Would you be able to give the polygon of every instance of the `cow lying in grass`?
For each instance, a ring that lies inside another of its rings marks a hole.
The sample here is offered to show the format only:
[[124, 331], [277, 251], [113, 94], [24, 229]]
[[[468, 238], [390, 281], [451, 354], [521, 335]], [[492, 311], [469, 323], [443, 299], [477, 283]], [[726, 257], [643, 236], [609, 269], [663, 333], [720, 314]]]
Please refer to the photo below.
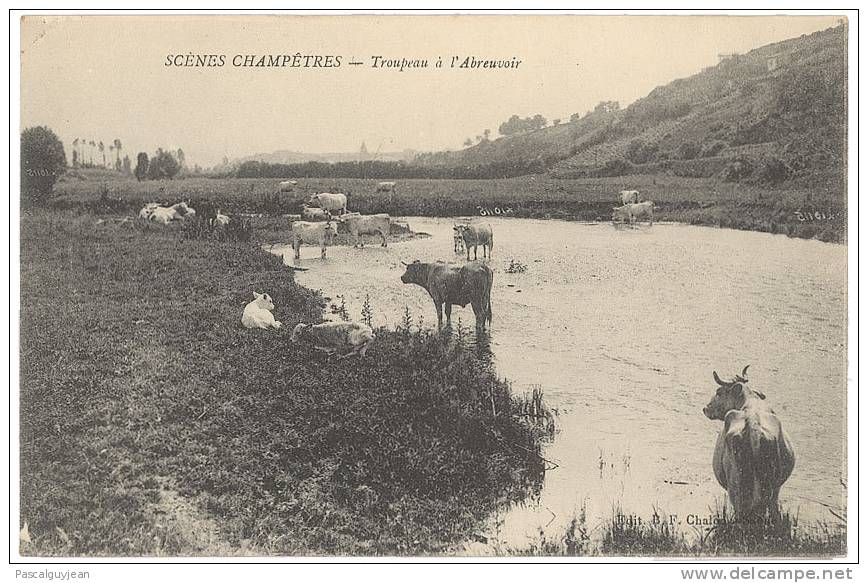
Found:
[[253, 291], [254, 300], [247, 304], [244, 309], [241, 321], [244, 328], [258, 328], [263, 329], [272, 328], [280, 328], [282, 322], [276, 321], [271, 311], [275, 308], [272, 299], [268, 294], [261, 294]]
[[319, 324], [310, 324], [300, 323], [294, 328], [291, 338], [291, 342], [305, 341], [313, 344], [316, 349], [332, 354], [340, 349], [353, 348], [350, 352], [343, 354], [338, 358], [345, 358], [354, 354], [365, 355], [367, 350], [374, 340], [375, 336], [371, 328], [366, 324], [355, 322], [327, 322]]

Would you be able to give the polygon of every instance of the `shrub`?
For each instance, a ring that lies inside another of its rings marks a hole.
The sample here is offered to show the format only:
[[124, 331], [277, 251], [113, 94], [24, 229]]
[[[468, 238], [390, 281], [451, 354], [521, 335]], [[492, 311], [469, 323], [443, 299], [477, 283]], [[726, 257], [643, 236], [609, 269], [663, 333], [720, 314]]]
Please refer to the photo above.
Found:
[[616, 158], [608, 161], [594, 173], [598, 177], [603, 177], [620, 176], [628, 174], [633, 170], [633, 165], [628, 161], [620, 158]]
[[55, 182], [66, 169], [66, 159], [63, 144], [52, 130], [44, 126], [36, 126], [24, 130], [21, 135], [21, 195], [22, 203], [40, 203], [48, 199]]
[[726, 143], [719, 140], [715, 140], [711, 142], [703, 145], [700, 151], [700, 157], [704, 158], [716, 156], [719, 153], [726, 147]]
[[759, 169], [758, 176], [760, 181], [771, 184], [777, 184], [787, 179], [790, 174], [790, 169], [783, 161], [775, 157], [773, 157], [763, 161]]
[[727, 181], [736, 181], [741, 180], [751, 175], [754, 169], [753, 166], [749, 160], [742, 158], [738, 158], [727, 164], [721, 174], [722, 178]]

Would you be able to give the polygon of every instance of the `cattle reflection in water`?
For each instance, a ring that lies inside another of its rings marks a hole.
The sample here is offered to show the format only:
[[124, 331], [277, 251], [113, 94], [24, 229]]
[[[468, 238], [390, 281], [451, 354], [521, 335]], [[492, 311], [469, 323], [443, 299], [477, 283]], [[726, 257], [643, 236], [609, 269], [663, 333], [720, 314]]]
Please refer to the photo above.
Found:
[[409, 264], [402, 262], [406, 269], [400, 280], [405, 284], [415, 284], [424, 288], [429, 294], [434, 302], [438, 320], [438, 329], [443, 323], [443, 311], [445, 310], [447, 326], [451, 325], [452, 304], [465, 307], [469, 302], [472, 306], [478, 328], [483, 327], [492, 320], [491, 293], [493, 282], [493, 272], [485, 262], [473, 261], [460, 267], [442, 262], [426, 263], [416, 260]]

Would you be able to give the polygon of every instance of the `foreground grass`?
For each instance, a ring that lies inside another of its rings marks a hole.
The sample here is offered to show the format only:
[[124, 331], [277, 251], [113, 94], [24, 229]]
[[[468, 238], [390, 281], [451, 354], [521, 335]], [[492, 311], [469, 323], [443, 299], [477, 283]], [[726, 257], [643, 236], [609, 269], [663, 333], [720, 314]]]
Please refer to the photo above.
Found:
[[[23, 212], [21, 224], [21, 526], [27, 522], [31, 540], [20, 549], [27, 555], [368, 554], [420, 554], [444, 552], [485, 519], [497, 498], [518, 499], [542, 477], [537, 430], [517, 420], [522, 409], [482, 357], [464, 345], [427, 333], [378, 330], [378, 340], [365, 359], [333, 360], [289, 341], [289, 331], [296, 322], [319, 320], [324, 304], [321, 296], [298, 285], [278, 257], [260, 251], [255, 244], [183, 237], [180, 231], [133, 223], [96, 223], [94, 215], [53, 211]], [[282, 331], [245, 330], [239, 324], [241, 312], [254, 290], [270, 293]]]
[[97, 201], [103, 190], [117, 200], [116, 211], [136, 213], [144, 202], [155, 201], [173, 203], [180, 200], [211, 201], [227, 212], [279, 214], [298, 213], [310, 192], [349, 192], [349, 208], [363, 213], [387, 212], [395, 216], [498, 216], [597, 221], [610, 219], [619, 190], [639, 189], [645, 199], [656, 201], [655, 220], [768, 232], [838, 242], [846, 241], [847, 209], [846, 185], [815, 187], [781, 185], [772, 187], [725, 182], [712, 178], [692, 178], [662, 175], [643, 175], [603, 178], [557, 179], [543, 175], [491, 180], [402, 180], [395, 193], [376, 193], [377, 180], [349, 179], [299, 179], [295, 192], [277, 195], [279, 179], [208, 179], [138, 182], [120, 177], [109, 179], [104, 175], [90, 176], [84, 170], [78, 177], [68, 176], [54, 187], [57, 199], [52, 203], [61, 208], [92, 205], [102, 212]]

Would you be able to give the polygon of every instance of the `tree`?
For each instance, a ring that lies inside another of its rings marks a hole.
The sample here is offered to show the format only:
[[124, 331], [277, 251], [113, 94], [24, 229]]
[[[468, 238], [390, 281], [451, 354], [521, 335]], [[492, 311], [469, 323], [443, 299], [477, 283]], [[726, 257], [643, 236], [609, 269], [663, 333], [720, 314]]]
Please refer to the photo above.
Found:
[[79, 143], [79, 139], [77, 138], [73, 140], [73, 167], [76, 168], [78, 167], [80, 160], [80, 156], [78, 151]]
[[105, 148], [104, 144], [101, 140], [98, 144], [98, 148], [102, 158], [102, 165], [104, 169], [106, 165]]
[[582, 116], [578, 113], [575, 113], [570, 116], [570, 122], [576, 122], [580, 120]]
[[473, 142], [471, 138], [468, 138], [464, 141], [463, 146], [465, 147], [469, 147], [473, 145]]
[[130, 156], [125, 155], [122, 162], [122, 170], [124, 174], [129, 175], [131, 174], [131, 161], [129, 157]]
[[491, 131], [490, 129], [484, 129], [483, 134], [483, 136], [484, 140], [488, 141], [490, 139]]
[[35, 203], [42, 202], [48, 198], [55, 183], [59, 177], [66, 169], [66, 156], [63, 144], [53, 131], [45, 126], [36, 126], [24, 130], [21, 135], [21, 195], [22, 203]]
[[561, 123], [561, 119], [559, 118], [557, 118], [552, 120], [552, 126], [556, 126], [560, 124]]
[[116, 138], [113, 140], [113, 144], [116, 156], [115, 168], [119, 171], [121, 170], [121, 159], [120, 155], [122, 148], [122, 142]]
[[149, 167], [149, 159], [147, 153], [143, 152], [139, 152], [137, 156], [137, 164], [135, 169], [134, 174], [138, 181], [144, 180], [148, 177]]
[[180, 166], [174, 155], [170, 152], [159, 148], [150, 161], [148, 169], [148, 179], [155, 180], [171, 179], [180, 171]]
[[184, 151], [180, 148], [178, 148], [177, 153], [177, 160], [180, 167], [180, 168], [184, 168], [186, 167], [185, 156]]

